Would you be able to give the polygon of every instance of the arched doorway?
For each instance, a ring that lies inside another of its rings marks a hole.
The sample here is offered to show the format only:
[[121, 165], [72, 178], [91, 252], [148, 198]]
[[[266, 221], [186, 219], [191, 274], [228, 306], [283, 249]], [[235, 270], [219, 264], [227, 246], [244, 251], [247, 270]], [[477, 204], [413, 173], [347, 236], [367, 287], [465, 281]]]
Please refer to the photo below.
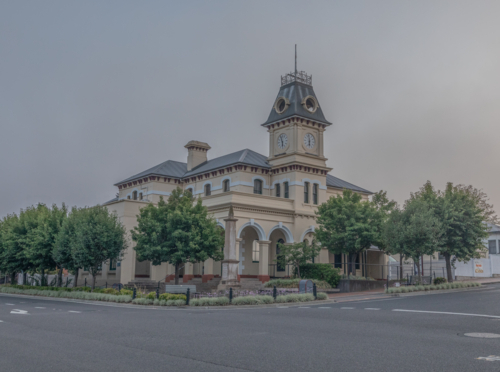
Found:
[[287, 277], [293, 274], [291, 265], [284, 265], [278, 261], [280, 254], [280, 249], [278, 245], [288, 243], [286, 231], [278, 228], [273, 230], [269, 236], [271, 243], [269, 251], [270, 255], [269, 260], [269, 276], [277, 278], [282, 277]]

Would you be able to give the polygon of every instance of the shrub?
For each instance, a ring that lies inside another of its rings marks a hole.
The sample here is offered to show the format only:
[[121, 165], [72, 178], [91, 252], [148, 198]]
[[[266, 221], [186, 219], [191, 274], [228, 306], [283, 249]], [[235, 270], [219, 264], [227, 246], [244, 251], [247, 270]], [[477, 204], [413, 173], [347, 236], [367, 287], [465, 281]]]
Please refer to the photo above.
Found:
[[167, 305], [167, 301], [163, 300], [160, 300], [159, 302], [160, 306], [166, 306]]
[[302, 277], [311, 279], [316, 280], [321, 280], [326, 282], [332, 287], [337, 287], [340, 280], [340, 277], [338, 269], [335, 269], [331, 264], [311, 263], [300, 265], [300, 272]]
[[131, 301], [133, 302], [131, 303], [135, 304], [144, 305], [148, 305], [153, 304], [153, 300], [145, 298], [137, 298]]
[[104, 288], [106, 289], [102, 289], [101, 292], [102, 293], [114, 295], [118, 295], [121, 293], [117, 290], [112, 288]]
[[[279, 288], [298, 288], [301, 279], [295, 278], [297, 279], [273, 279], [265, 283], [265, 287], [270, 288], [274, 287], [275, 286]], [[327, 282], [322, 280], [312, 279], [316, 285], [318, 289], [330, 289], [333, 287]]]
[[144, 297], [151, 300], [157, 299], [156, 298], [156, 292], [150, 292]]
[[439, 285], [447, 282], [447, 280], [445, 278], [441, 277], [436, 277], [433, 282], [434, 285]]
[[264, 295], [262, 296], [255, 296], [261, 304], [272, 304], [274, 302], [274, 298], [272, 296]]
[[258, 299], [257, 299], [253, 296], [241, 296], [243, 297], [239, 297], [233, 298], [232, 303], [234, 305], [258, 305], [259, 303]]
[[177, 294], [163, 293], [164, 294], [160, 294], [159, 299], [162, 300], [166, 301], [171, 300], [182, 300], [186, 301], [186, 295], [181, 294]]
[[153, 305], [158, 306], [160, 305], [160, 301], [158, 299], [154, 299], [153, 304]]
[[205, 297], [202, 298], [190, 300], [190, 306], [222, 306], [229, 305], [229, 299], [226, 297], [213, 297], [211, 298]]
[[317, 299], [320, 300], [327, 300], [328, 298], [328, 297], [327, 293], [323, 292], [317, 292]]
[[123, 288], [118, 292], [122, 295], [134, 296], [133, 295], [133, 290], [131, 290]]

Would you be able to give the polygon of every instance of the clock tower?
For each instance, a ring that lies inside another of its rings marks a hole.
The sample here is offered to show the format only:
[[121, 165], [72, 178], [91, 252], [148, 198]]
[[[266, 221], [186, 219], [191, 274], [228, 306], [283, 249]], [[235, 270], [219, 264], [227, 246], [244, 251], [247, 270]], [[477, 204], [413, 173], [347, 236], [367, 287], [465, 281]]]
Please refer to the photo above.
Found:
[[323, 170], [328, 171], [324, 154], [323, 132], [332, 124], [325, 118], [318, 100], [312, 86], [312, 76], [301, 71], [287, 74], [281, 77], [281, 87], [274, 103], [267, 121], [261, 125], [268, 129], [270, 141], [268, 162], [273, 166], [297, 165], [318, 167]]

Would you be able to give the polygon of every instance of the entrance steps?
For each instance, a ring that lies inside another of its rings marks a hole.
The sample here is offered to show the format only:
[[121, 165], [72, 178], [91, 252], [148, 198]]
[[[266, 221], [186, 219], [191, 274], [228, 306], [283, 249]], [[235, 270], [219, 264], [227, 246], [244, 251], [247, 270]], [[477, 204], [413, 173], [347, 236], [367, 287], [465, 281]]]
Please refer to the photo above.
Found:
[[[211, 292], [216, 290], [219, 283], [221, 279], [219, 278], [214, 278], [205, 283], [203, 283], [201, 278], [194, 278], [190, 280], [187, 282], [182, 282], [182, 278], [179, 278], [179, 284], [182, 285], [195, 285], [198, 293]], [[175, 282], [175, 278], [170, 281], [165, 283], [166, 284], [173, 285]]]
[[239, 289], [244, 290], [257, 290], [264, 289], [264, 285], [259, 279], [255, 278], [240, 278], [240, 282], [241, 286]]

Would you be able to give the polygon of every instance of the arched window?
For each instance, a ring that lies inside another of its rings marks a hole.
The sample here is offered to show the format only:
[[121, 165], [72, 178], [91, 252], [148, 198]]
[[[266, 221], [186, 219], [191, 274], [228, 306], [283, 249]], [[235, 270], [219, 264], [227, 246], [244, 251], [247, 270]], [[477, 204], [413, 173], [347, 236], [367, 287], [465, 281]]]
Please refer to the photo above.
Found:
[[205, 187], [205, 196], [210, 196], [211, 194], [211, 186], [210, 184], [206, 184]]
[[252, 262], [259, 262], [260, 254], [258, 240], [254, 240], [253, 242], [252, 251]]
[[309, 203], [309, 182], [304, 182], [304, 203]]
[[137, 200], [137, 191], [133, 191], [132, 195], [132, 199], [135, 200]]
[[141, 193], [143, 192], [139, 193], [139, 200], [143, 200], [143, 193]]
[[225, 192], [229, 192], [230, 190], [230, 179], [229, 181], [228, 179], [223, 181], [223, 191]]
[[[308, 245], [309, 243], [307, 239], [304, 239], [303, 242], [305, 245]], [[315, 258], [314, 256], [311, 258], [311, 262], [314, 263], [315, 263]]]
[[262, 180], [257, 179], [255, 180], [254, 181], [254, 194], [262, 194]]
[[127, 198], [129, 201], [131, 199], [130, 195], [128, 195]]
[[275, 186], [276, 190], [276, 197], [280, 197], [281, 195], [280, 185], [278, 182]]
[[277, 242], [276, 249], [277, 270], [279, 272], [284, 272], [285, 270], [285, 266], [280, 260], [281, 255], [280, 254], [280, 250], [279, 246], [280, 244], [284, 244], [284, 240], [283, 239], [279, 239]]

